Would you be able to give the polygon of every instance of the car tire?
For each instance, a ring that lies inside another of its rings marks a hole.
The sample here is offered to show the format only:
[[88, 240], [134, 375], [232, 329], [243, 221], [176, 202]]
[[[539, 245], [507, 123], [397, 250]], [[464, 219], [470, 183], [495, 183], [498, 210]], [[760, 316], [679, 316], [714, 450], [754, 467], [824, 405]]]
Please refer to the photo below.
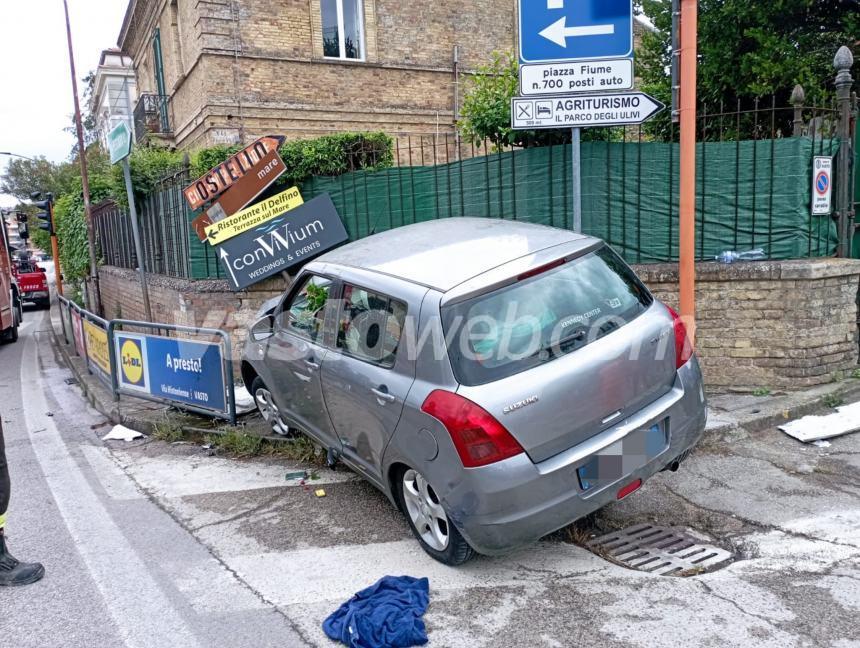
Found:
[[284, 420], [277, 405], [274, 401], [271, 392], [260, 377], [256, 376], [252, 383], [250, 391], [256, 406], [261, 415], [270, 426], [274, 434], [285, 437], [292, 436], [294, 432]]
[[395, 481], [395, 493], [399, 506], [423, 550], [434, 559], [449, 566], [458, 566], [464, 564], [474, 556], [475, 552], [449, 518], [433, 488], [421, 473], [411, 468], [407, 468], [399, 472]]
[[13, 325], [0, 333], [0, 344], [14, 343], [18, 341], [19, 336], [18, 327], [18, 322], [14, 320], [14, 314], [13, 317]]

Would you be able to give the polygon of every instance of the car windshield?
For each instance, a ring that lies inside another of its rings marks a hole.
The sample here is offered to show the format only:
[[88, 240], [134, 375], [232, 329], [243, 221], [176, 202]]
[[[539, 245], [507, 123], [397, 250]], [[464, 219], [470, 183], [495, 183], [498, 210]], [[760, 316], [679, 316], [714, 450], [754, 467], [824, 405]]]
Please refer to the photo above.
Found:
[[501, 289], [443, 309], [442, 314], [449, 354], [458, 381], [467, 386], [479, 385], [508, 377], [575, 351], [609, 334], [642, 314], [653, 302], [653, 298], [627, 265], [607, 246], [599, 250]]

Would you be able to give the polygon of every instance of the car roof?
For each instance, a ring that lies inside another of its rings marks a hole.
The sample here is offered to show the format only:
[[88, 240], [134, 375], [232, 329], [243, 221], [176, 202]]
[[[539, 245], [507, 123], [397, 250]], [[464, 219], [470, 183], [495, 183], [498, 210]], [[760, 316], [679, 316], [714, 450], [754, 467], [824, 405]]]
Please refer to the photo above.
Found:
[[560, 229], [523, 222], [483, 218], [445, 218], [402, 227], [365, 238], [322, 255], [316, 262], [354, 267], [377, 272], [446, 292], [467, 281], [502, 265], [549, 248], [573, 242], [598, 241], [596, 239]]

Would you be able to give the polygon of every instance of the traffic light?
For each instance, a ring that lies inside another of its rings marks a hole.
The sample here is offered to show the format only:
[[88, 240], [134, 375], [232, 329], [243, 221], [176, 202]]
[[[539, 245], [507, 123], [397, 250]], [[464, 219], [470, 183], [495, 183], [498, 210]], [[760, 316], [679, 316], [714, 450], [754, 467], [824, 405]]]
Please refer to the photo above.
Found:
[[43, 221], [38, 227], [48, 232], [51, 237], [55, 235], [53, 220], [53, 194], [49, 193], [45, 194], [45, 200], [37, 200], [42, 196], [41, 192], [35, 192], [30, 196], [34, 201], [35, 206], [43, 211], [37, 214], [37, 218]]
[[16, 219], [18, 223], [27, 223], [28, 219], [28, 215], [25, 213], [21, 212], [17, 212], [16, 215]]

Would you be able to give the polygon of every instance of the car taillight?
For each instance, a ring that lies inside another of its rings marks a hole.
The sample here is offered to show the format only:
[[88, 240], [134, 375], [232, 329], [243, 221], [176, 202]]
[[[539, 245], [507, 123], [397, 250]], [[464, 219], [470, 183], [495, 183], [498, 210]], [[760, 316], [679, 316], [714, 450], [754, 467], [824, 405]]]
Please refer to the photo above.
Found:
[[676, 368], [679, 369], [689, 361], [693, 354], [693, 349], [687, 331], [686, 327], [679, 315], [671, 307], [667, 307], [673, 319], [674, 332], [675, 338], [676, 362]]
[[448, 431], [464, 466], [470, 468], [485, 466], [521, 454], [524, 450], [516, 440], [490, 413], [471, 401], [454, 393], [441, 390], [436, 390], [429, 395], [422, 406], [422, 411], [439, 420]]

